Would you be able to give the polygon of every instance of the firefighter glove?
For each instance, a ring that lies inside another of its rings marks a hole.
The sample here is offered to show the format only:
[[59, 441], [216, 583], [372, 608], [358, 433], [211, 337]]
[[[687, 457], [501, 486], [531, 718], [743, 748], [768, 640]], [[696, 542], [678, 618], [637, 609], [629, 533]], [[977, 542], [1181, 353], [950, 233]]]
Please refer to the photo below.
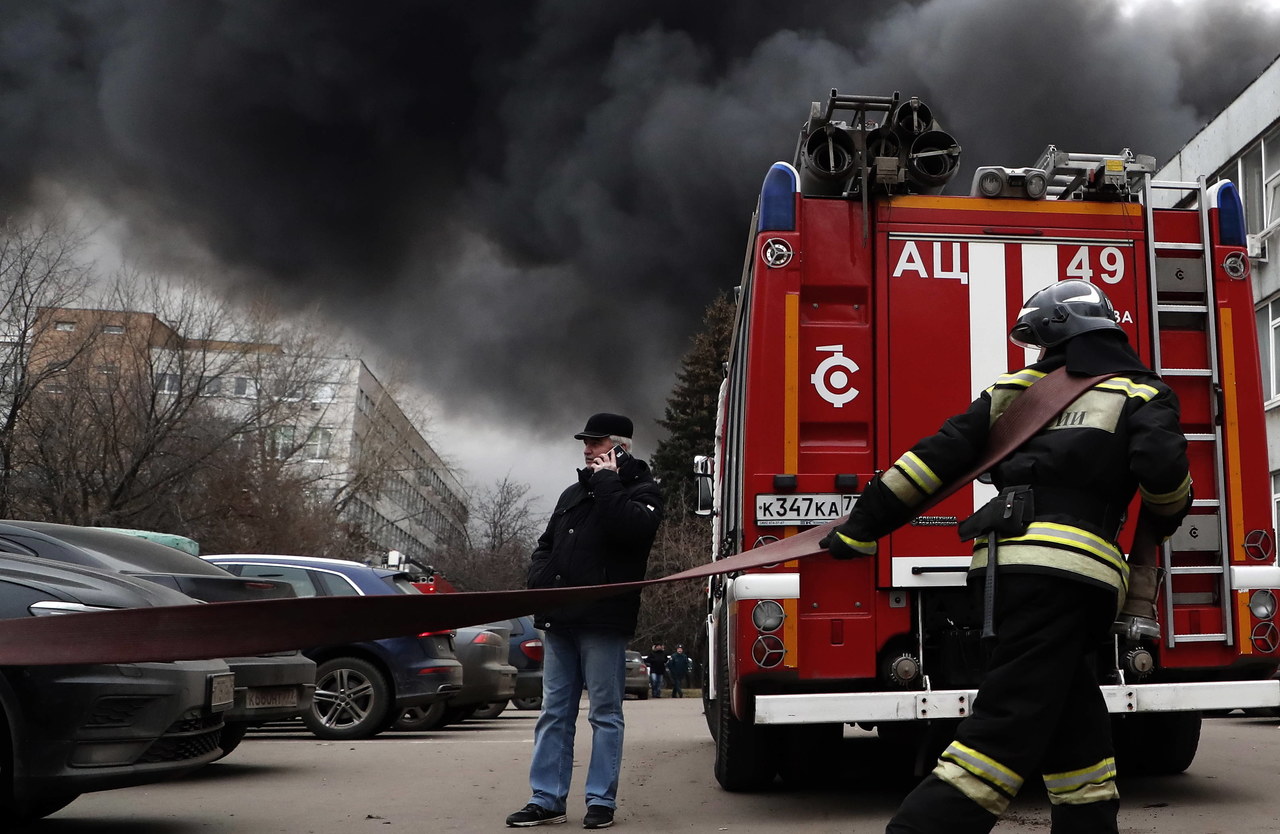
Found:
[[819, 542], [820, 546], [825, 547], [835, 559], [850, 559], [865, 556], [874, 556], [877, 551], [877, 544], [874, 540], [870, 541], [861, 541], [843, 532], [838, 528], [830, 533]]

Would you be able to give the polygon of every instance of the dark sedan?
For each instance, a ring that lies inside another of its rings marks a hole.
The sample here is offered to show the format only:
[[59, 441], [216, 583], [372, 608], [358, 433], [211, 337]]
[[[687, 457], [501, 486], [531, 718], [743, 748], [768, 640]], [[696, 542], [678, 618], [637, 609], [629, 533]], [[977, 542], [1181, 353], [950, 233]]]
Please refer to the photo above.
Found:
[[[184, 774], [219, 757], [223, 719], [234, 698], [234, 679], [225, 661], [213, 660], [158, 663], [0, 667], [0, 819], [8, 827], [51, 814], [83, 793], [148, 783]], [[41, 559], [3, 554], [0, 558], [0, 619], [80, 613], [124, 608], [194, 604], [192, 599], [167, 588], [115, 574]]]
[[[317, 662], [316, 691], [312, 708], [303, 713], [302, 720], [316, 736], [328, 739], [370, 738], [388, 728], [404, 709], [441, 702], [460, 690], [464, 672], [454, 652], [450, 631], [442, 631], [358, 643], [307, 648], [303, 652]], [[297, 597], [418, 593], [405, 572], [370, 567], [354, 561], [299, 556], [235, 554], [202, 557], [240, 576], [284, 581], [292, 585]]]
[[[215, 602], [293, 597], [293, 590], [287, 583], [264, 581], [248, 582], [191, 554], [138, 537], [105, 529], [26, 521], [0, 521], [0, 550], [114, 572], [166, 586], [202, 602]], [[295, 651], [226, 659], [236, 677], [235, 703], [226, 716], [227, 728], [222, 737], [223, 756], [238, 746], [249, 726], [297, 717], [310, 708], [315, 686], [315, 662]]]

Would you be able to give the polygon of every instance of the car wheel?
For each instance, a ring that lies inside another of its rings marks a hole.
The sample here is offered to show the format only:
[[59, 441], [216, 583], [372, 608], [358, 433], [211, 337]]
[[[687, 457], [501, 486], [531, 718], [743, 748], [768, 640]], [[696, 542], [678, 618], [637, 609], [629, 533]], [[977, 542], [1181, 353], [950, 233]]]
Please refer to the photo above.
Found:
[[473, 717], [479, 707], [476, 705], [467, 705], [463, 706], [450, 706], [446, 707], [441, 723], [442, 726], [452, 724], [459, 723]]
[[542, 706], [542, 696], [534, 696], [532, 697], [512, 699], [511, 703], [517, 710], [541, 710]]
[[247, 724], [235, 723], [237, 724], [226, 724], [220, 737], [219, 746], [222, 752], [218, 759], [224, 758], [236, 749], [244, 738], [248, 728]]
[[387, 725], [392, 704], [390, 687], [382, 673], [375, 665], [361, 658], [341, 657], [322, 662], [317, 669], [316, 688], [312, 708], [303, 714], [303, 722], [316, 736], [323, 739], [346, 740], [368, 738], [375, 735]]
[[507, 707], [507, 701], [502, 701], [482, 705], [473, 713], [472, 717], [482, 719], [490, 719], [498, 717]]
[[394, 729], [408, 731], [423, 731], [435, 729], [442, 724], [446, 705], [444, 701], [439, 701], [425, 708], [418, 706], [406, 708], [392, 725]]

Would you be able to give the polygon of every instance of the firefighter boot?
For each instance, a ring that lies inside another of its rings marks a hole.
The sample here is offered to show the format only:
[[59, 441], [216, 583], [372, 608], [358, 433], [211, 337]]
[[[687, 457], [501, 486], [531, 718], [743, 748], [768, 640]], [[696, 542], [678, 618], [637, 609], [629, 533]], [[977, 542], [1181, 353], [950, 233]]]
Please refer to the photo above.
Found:
[[1135, 642], [1142, 639], [1158, 640], [1161, 634], [1155, 606], [1155, 599], [1158, 591], [1159, 571], [1155, 566], [1133, 565], [1130, 569], [1129, 589], [1123, 606], [1113, 628], [1113, 632]]

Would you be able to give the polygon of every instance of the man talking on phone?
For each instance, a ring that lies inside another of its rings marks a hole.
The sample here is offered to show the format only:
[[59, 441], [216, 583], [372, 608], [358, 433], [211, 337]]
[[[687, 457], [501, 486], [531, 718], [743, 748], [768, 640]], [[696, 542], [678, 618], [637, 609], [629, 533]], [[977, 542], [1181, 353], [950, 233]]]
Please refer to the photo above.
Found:
[[[536, 624], [544, 630], [543, 707], [536, 724], [530, 776], [532, 795], [528, 805], [506, 817], [507, 826], [523, 827], [564, 822], [574, 760], [573, 743], [581, 693], [587, 689], [592, 740], [585, 787], [587, 809], [582, 826], [588, 830], [613, 826], [622, 754], [626, 646], [635, 631], [641, 596], [637, 590], [590, 602], [568, 605], [535, 616]], [[646, 463], [630, 455], [634, 424], [626, 416], [598, 412], [574, 438], [582, 441], [585, 466], [560, 498], [531, 558], [528, 588], [546, 588], [610, 584], [644, 579], [649, 554], [663, 511], [662, 497]]]

